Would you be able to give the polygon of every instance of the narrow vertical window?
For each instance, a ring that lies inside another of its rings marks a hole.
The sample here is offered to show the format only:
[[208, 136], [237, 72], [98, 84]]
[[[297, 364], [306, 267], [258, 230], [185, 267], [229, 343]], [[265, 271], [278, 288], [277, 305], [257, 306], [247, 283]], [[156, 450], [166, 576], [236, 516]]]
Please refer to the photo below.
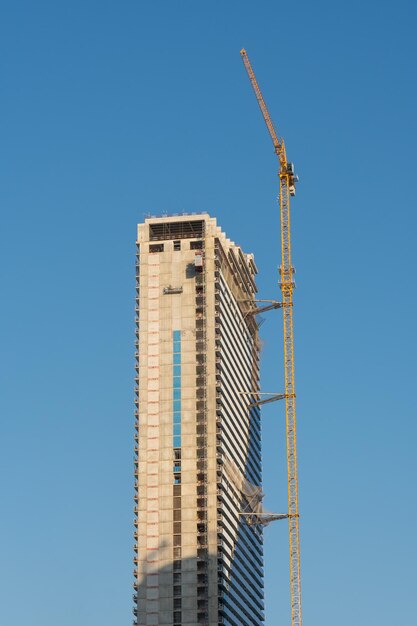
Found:
[[172, 398], [173, 420], [173, 447], [175, 451], [181, 448], [181, 383], [182, 385], [181, 376], [181, 331], [177, 330], [173, 330], [173, 368], [172, 372], [173, 378], [173, 393]]

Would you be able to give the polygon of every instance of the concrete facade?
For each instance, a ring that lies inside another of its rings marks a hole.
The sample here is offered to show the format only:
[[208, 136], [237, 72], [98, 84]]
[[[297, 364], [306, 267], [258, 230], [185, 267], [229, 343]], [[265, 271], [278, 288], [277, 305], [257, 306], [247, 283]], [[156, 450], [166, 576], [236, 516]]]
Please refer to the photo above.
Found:
[[224, 235], [214, 219], [205, 214], [149, 218], [138, 226], [137, 245], [136, 357], [135, 422], [135, 624], [142, 626], [218, 625], [259, 626], [263, 623], [263, 557], [261, 528], [248, 523], [239, 513], [248, 507], [247, 497], [239, 488], [241, 476], [257, 487], [261, 482], [260, 429], [259, 409], [250, 405], [249, 391], [257, 399], [259, 342], [256, 321], [252, 314], [256, 289], [254, 278], [257, 271], [252, 255], [247, 255]]

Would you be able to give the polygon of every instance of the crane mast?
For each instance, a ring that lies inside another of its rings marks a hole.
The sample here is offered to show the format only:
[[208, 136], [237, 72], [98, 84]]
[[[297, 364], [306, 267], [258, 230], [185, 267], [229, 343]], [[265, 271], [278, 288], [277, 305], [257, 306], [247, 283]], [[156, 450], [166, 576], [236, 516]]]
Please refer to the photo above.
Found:
[[275, 130], [246, 51], [242, 49], [241, 56], [250, 80], [280, 163], [279, 172], [279, 191], [281, 238], [281, 250], [282, 262], [280, 268], [280, 285], [282, 296], [284, 351], [285, 398], [286, 414], [286, 435], [288, 498], [289, 545], [290, 561], [291, 626], [302, 626], [301, 588], [300, 573], [300, 549], [299, 526], [297, 448], [296, 425], [296, 404], [294, 370], [293, 292], [294, 288], [294, 269], [292, 265], [291, 253], [290, 206], [290, 196], [295, 195], [295, 187], [298, 180], [294, 173], [294, 165], [287, 161], [285, 146], [283, 139], [279, 138]]

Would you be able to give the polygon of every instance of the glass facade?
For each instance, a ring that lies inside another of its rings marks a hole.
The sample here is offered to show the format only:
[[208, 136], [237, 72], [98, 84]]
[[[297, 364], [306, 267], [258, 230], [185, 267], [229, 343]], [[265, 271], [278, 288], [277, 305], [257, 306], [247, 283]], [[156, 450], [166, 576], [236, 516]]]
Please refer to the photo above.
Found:
[[[258, 382], [258, 351], [255, 338], [250, 333], [236, 299], [221, 271], [219, 276], [217, 298], [219, 313], [218, 345], [222, 372], [220, 391], [220, 409], [221, 449], [222, 459], [233, 465], [236, 474], [256, 486], [261, 485], [261, 429], [259, 407], [250, 407], [240, 394], [240, 390], [250, 390], [256, 393]], [[219, 576], [219, 587], [221, 591], [220, 614], [224, 624], [232, 626], [260, 626], [264, 623], [263, 580], [263, 540], [262, 527], [247, 524], [247, 518], [241, 516], [240, 512], [246, 509], [248, 504], [232, 476], [226, 472], [221, 483], [219, 496], [223, 518], [219, 523], [219, 560], [225, 573]]]

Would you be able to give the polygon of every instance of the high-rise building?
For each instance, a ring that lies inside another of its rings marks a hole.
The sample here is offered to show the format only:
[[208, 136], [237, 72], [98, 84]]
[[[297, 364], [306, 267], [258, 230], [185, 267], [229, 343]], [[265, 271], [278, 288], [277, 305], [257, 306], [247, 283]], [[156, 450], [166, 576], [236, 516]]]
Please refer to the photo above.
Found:
[[139, 626], [225, 625], [236, 626], [260, 626], [264, 623], [262, 526], [256, 523], [256, 512], [259, 508], [261, 477], [260, 411], [255, 403], [259, 396], [259, 344], [255, 310], [256, 286], [254, 280], [257, 270], [253, 257], [229, 240], [208, 214], [193, 214], [148, 219], [138, 226], [137, 247], [136, 355], [135, 538], [135, 623]]

